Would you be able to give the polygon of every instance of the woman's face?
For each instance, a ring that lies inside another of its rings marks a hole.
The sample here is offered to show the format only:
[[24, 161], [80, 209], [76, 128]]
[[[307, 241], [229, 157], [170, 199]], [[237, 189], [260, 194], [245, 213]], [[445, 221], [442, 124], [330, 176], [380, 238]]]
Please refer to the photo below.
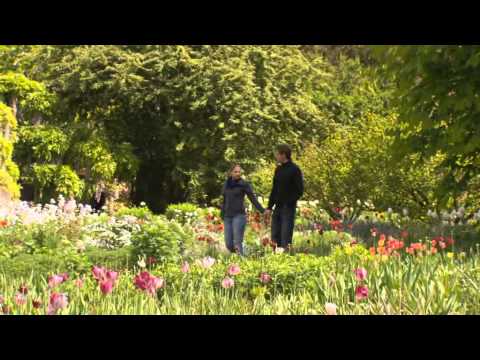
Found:
[[232, 170], [231, 175], [234, 180], [237, 180], [241, 178], [242, 170], [240, 166], [237, 166]]

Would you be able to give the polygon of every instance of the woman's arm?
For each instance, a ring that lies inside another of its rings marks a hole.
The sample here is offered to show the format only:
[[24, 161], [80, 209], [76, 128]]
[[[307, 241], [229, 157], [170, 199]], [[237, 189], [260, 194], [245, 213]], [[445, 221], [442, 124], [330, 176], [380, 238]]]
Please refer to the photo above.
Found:
[[270, 195], [268, 203], [268, 209], [271, 210], [272, 210], [275, 204], [276, 200], [276, 195], [277, 189], [276, 178], [278, 167], [275, 171], [273, 179], [272, 189]]
[[221, 207], [220, 215], [221, 219], [224, 219], [225, 209], [225, 191], [226, 185], [224, 184], [222, 188], [222, 192], [221, 194], [222, 198]]
[[265, 210], [261, 204], [259, 203], [257, 198], [253, 191], [253, 189], [251, 185], [247, 183], [246, 186], [246, 193], [249, 199], [255, 207], [260, 213], [264, 213], [265, 211]]

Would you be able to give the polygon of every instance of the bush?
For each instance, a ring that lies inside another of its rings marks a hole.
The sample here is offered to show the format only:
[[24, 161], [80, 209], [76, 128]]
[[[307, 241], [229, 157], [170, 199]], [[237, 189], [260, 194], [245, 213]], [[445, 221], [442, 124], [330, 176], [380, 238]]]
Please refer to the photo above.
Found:
[[152, 218], [154, 216], [150, 209], [145, 206], [141, 206], [143, 207], [122, 208], [118, 210], [115, 214], [115, 216], [119, 217], [126, 216], [133, 216], [139, 219], [144, 220], [148, 220]]
[[135, 264], [136, 259], [133, 259], [132, 254], [132, 247], [125, 247], [123, 248], [114, 250], [110, 250], [95, 248], [90, 248], [86, 250], [85, 254], [88, 259], [88, 262], [92, 265], [99, 265], [116, 270], [128, 268]]
[[294, 248], [301, 252], [308, 249], [308, 251], [318, 255], [327, 256], [331, 253], [334, 248], [338, 246], [343, 246], [351, 243], [353, 239], [351, 235], [345, 232], [330, 231], [326, 231], [322, 234], [316, 233], [307, 234], [305, 235], [297, 233], [294, 242]]
[[83, 272], [88, 271], [90, 265], [82, 255], [72, 256], [74, 254], [60, 254], [52, 252], [51, 253], [35, 254], [22, 254], [12, 258], [0, 258], [0, 272], [11, 275], [13, 277], [28, 277], [32, 275], [37, 276], [45, 276], [52, 273], [71, 272]]
[[100, 217], [98, 222], [95, 222], [84, 227], [83, 230], [85, 234], [84, 239], [87, 244], [106, 249], [116, 249], [131, 245], [132, 234], [140, 229], [139, 220], [135, 217], [128, 215], [122, 215], [124, 216], [107, 218]]
[[196, 205], [189, 203], [181, 203], [179, 204], [172, 204], [167, 207], [165, 215], [170, 220], [174, 220], [182, 224], [191, 223], [199, 218], [199, 214], [200, 212]]
[[177, 223], [165, 219], [161, 217], [156, 217], [150, 222], [142, 225], [140, 230], [133, 234], [131, 241], [133, 247], [132, 254], [136, 257], [142, 256], [153, 257], [158, 261], [174, 260], [178, 258], [182, 250], [187, 239], [187, 235], [183, 228]]

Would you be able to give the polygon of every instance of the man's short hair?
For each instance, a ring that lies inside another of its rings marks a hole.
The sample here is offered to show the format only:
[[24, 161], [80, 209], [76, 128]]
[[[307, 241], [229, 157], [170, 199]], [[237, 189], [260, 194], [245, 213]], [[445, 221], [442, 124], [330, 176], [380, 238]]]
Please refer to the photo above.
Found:
[[276, 151], [280, 154], [284, 154], [290, 161], [291, 158], [291, 154], [292, 152], [290, 146], [286, 144], [281, 144], [276, 147]]

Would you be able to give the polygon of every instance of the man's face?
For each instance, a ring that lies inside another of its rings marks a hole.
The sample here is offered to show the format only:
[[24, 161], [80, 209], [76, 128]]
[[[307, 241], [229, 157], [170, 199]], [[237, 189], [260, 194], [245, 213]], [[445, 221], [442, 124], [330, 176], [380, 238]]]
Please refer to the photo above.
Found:
[[276, 152], [275, 155], [276, 161], [280, 163], [284, 163], [286, 159], [286, 155], [282, 153]]

